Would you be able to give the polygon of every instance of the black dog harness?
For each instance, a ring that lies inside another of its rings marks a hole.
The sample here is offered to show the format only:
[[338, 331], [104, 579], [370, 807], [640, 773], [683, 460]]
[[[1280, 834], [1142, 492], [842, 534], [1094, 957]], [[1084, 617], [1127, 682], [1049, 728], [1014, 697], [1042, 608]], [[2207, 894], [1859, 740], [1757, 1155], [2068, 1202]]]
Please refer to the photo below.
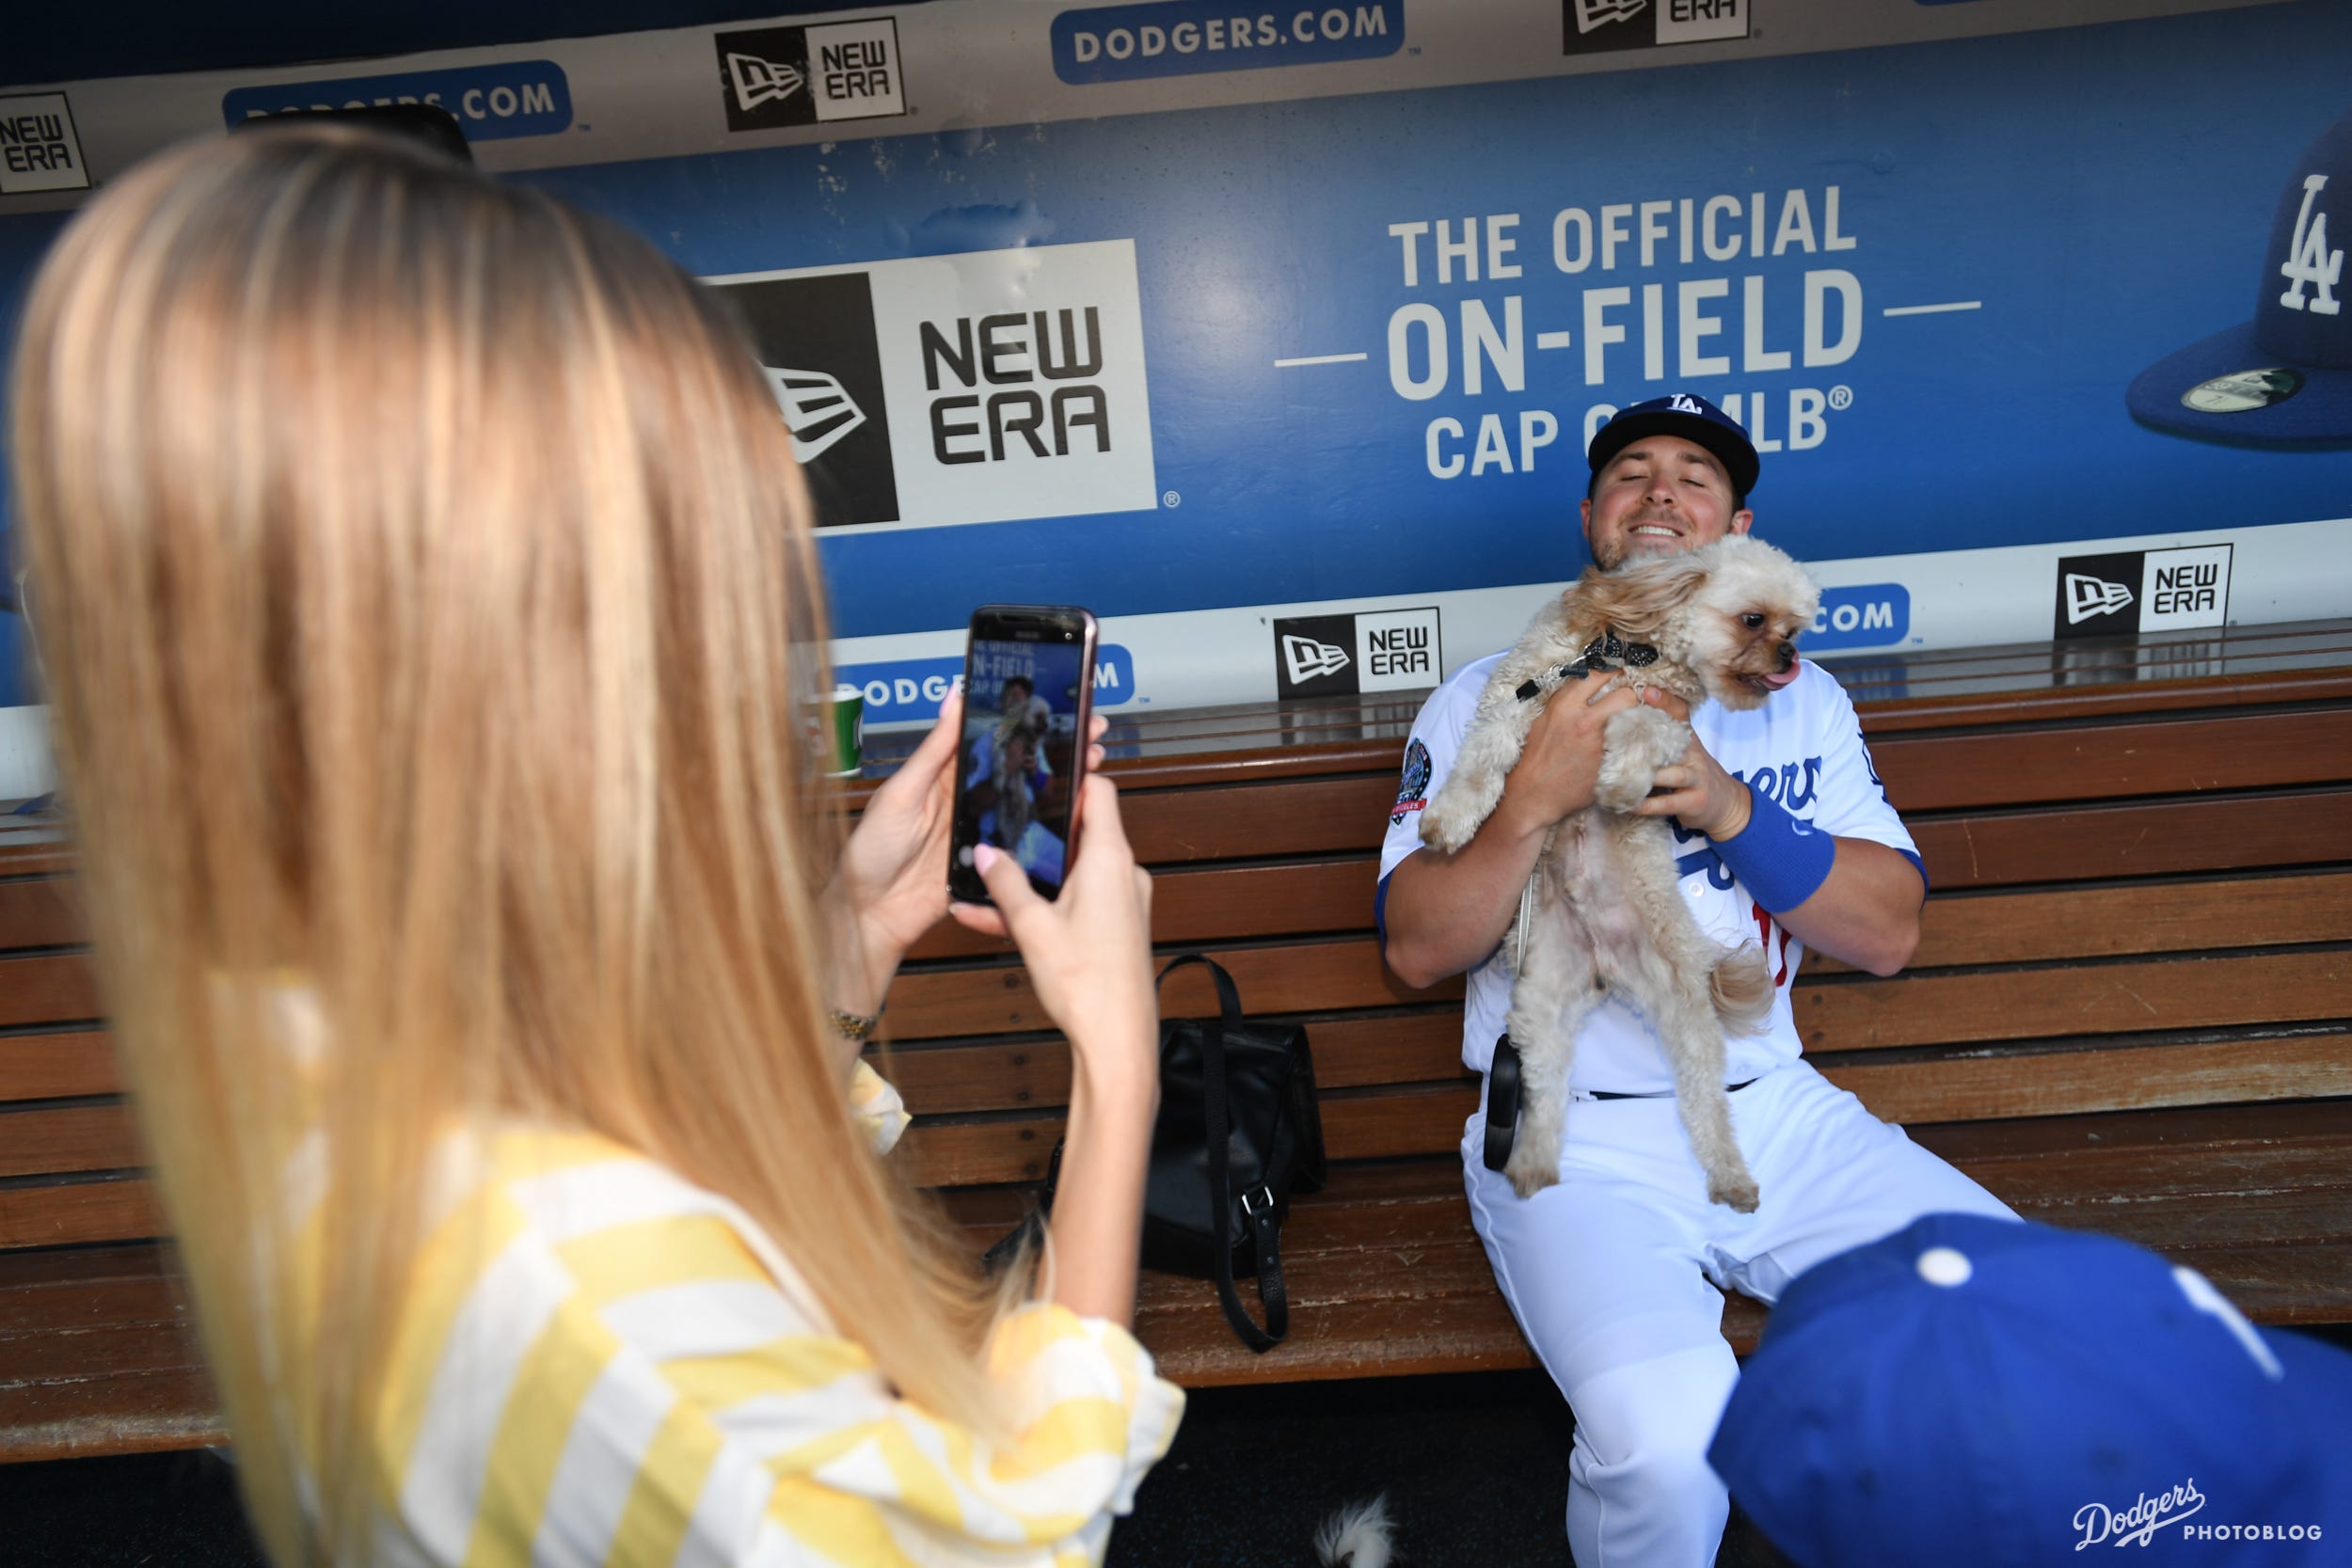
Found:
[[1654, 645], [1623, 641], [1612, 628], [1588, 643], [1578, 660], [1558, 666], [1521, 684], [1515, 691], [1518, 701], [1531, 701], [1563, 679], [1583, 680], [1596, 672], [1606, 673], [1620, 668], [1641, 668], [1655, 663], [1659, 656]]

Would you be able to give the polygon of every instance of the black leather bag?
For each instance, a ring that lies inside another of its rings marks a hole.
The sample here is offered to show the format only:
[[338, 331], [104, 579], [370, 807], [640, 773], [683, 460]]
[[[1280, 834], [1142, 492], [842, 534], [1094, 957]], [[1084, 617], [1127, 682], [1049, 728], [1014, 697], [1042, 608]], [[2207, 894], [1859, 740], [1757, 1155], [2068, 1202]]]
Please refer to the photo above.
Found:
[[[1231, 975], [1211, 958], [1198, 954], [1180, 957], [1162, 970], [1159, 980], [1188, 963], [1209, 968], [1220, 1001], [1216, 1018], [1162, 1020], [1160, 1047], [1161, 1101], [1148, 1169], [1143, 1232], [1143, 1262], [1150, 1267], [1216, 1279], [1225, 1315], [1245, 1345], [1261, 1353], [1279, 1342], [1287, 1333], [1288, 1307], [1279, 1257], [1279, 1235], [1292, 1192], [1318, 1190], [1326, 1178], [1326, 1161], [1311, 1053], [1303, 1026], [1248, 1021]], [[1250, 1318], [1236, 1290], [1236, 1275], [1254, 1273], [1267, 1323], [1262, 1328]]]
[[[1147, 1171], [1141, 1257], [1144, 1266], [1215, 1280], [1227, 1319], [1244, 1343], [1260, 1354], [1280, 1342], [1287, 1333], [1288, 1308], [1279, 1256], [1279, 1234], [1292, 1192], [1320, 1189], [1327, 1168], [1311, 1061], [1304, 1028], [1247, 1021], [1230, 974], [1204, 955], [1186, 955], [1170, 961], [1158, 979], [1189, 963], [1202, 963], [1212, 972], [1220, 1004], [1216, 1018], [1162, 1020], [1160, 1040], [1161, 1101]], [[1041, 1228], [1042, 1215], [1036, 1212], [989, 1250], [985, 1260], [992, 1271], [1005, 1267]], [[1236, 1277], [1254, 1275], [1267, 1323], [1263, 1329], [1250, 1318], [1237, 1291]], [[1042, 1201], [1049, 1212], [1059, 1179], [1062, 1148], [1056, 1146]]]

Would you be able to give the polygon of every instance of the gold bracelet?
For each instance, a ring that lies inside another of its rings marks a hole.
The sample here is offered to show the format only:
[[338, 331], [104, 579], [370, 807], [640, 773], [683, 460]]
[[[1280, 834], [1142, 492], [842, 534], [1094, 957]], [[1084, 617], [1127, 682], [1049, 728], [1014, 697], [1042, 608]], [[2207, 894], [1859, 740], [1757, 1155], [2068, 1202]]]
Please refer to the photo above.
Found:
[[850, 1040], [864, 1041], [871, 1037], [879, 1024], [881, 1014], [866, 1015], [853, 1014], [835, 1007], [829, 1009], [831, 1022], [837, 1034]]

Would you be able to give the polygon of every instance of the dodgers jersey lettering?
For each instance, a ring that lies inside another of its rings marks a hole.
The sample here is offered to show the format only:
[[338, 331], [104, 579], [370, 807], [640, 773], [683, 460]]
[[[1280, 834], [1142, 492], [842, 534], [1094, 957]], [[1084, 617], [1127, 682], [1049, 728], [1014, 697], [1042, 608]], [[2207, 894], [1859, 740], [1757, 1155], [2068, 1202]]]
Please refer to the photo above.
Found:
[[[1735, 713], [1710, 701], [1692, 711], [1692, 725], [1700, 741], [1721, 765], [1817, 831], [1884, 844], [1916, 862], [1916, 847], [1885, 796], [1868, 757], [1851, 702], [1832, 676], [1805, 661], [1797, 680], [1753, 711]], [[1681, 890], [1702, 929], [1724, 946], [1763, 945], [1778, 988], [1771, 1017], [1758, 1032], [1727, 1038], [1727, 1083], [1743, 1082], [1797, 1057], [1802, 1050], [1788, 998], [1804, 949], [1735, 879], [1703, 834], [1684, 832], [1672, 819]], [[1428, 699], [1414, 724], [1400, 794], [1383, 842], [1382, 882], [1406, 857], [1421, 849], [1420, 810], [1445, 784], [1476, 704], [1502, 653], [1462, 667]], [[1613, 994], [1592, 1011], [1577, 1043], [1571, 1087], [1642, 1094], [1672, 1090], [1672, 1073], [1645, 1016]], [[1485, 1072], [1506, 1017], [1513, 977], [1499, 951], [1469, 974], [1462, 1059], [1474, 1070]]]

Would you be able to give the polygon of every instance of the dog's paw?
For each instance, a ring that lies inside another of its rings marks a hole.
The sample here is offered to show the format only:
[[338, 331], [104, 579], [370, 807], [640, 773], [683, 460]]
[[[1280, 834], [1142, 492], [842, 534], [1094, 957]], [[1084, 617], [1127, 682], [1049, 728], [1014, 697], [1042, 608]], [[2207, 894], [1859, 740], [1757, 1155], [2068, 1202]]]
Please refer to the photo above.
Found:
[[1522, 1168], [1516, 1157], [1506, 1164], [1505, 1172], [1518, 1196], [1522, 1199], [1532, 1198], [1547, 1187], [1556, 1184], [1558, 1180], [1556, 1171], [1548, 1167]]
[[1752, 1213], [1758, 1208], [1760, 1192], [1753, 1179], [1743, 1173], [1735, 1178], [1709, 1179], [1708, 1196], [1710, 1203], [1724, 1205], [1739, 1212]]
[[1424, 845], [1448, 853], [1460, 849], [1473, 838], [1481, 821], [1470, 809], [1470, 802], [1463, 795], [1441, 791], [1438, 799], [1431, 800], [1422, 813], [1419, 832]]
[[1595, 782], [1594, 803], [1607, 810], [1619, 813], [1629, 812], [1649, 794], [1655, 777], [1649, 769], [1606, 755]]
[[1534, 1147], [1544, 1140], [1528, 1138], [1522, 1127], [1520, 1137], [1504, 1167], [1504, 1172], [1520, 1198], [1527, 1199], [1558, 1181], [1558, 1149], [1555, 1144], [1548, 1152], [1540, 1152]]

